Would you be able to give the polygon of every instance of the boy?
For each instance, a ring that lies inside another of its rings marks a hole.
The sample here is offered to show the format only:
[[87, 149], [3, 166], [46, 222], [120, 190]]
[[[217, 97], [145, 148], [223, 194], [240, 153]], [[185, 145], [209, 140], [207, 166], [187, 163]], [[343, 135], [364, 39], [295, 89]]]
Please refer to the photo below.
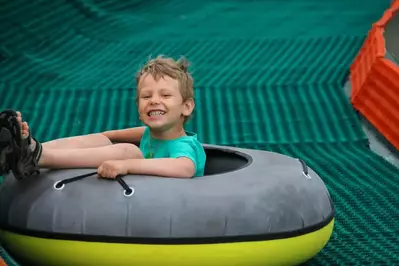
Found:
[[[146, 126], [127, 129], [107, 131], [102, 133], [59, 139], [44, 143], [40, 143], [30, 135], [28, 124], [23, 121], [20, 113], [8, 110], [4, 111], [0, 114], [0, 175], [4, 174], [11, 170], [17, 179], [22, 179], [39, 173], [39, 168], [96, 168], [99, 176], [105, 178], [114, 178], [120, 175], [135, 174], [182, 178], [190, 178], [204, 175], [206, 155], [201, 144], [197, 139], [196, 134], [187, 135], [183, 126], [190, 116], [194, 108], [193, 79], [187, 70], [188, 64], [184, 58], [177, 61], [159, 56], [146, 64], [136, 75], [137, 94], [136, 98], [140, 119]], [[140, 141], [140, 148], [130, 143], [136, 143]], [[112, 142], [126, 142], [113, 145]]]

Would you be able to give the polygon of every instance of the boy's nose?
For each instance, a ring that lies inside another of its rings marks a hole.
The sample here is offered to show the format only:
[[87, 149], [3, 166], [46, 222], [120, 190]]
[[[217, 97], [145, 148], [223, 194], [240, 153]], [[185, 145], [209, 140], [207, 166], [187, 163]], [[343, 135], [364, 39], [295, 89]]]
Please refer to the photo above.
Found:
[[155, 97], [151, 97], [150, 102], [152, 104], [159, 104], [160, 102], [160, 101], [159, 97], [153, 96]]

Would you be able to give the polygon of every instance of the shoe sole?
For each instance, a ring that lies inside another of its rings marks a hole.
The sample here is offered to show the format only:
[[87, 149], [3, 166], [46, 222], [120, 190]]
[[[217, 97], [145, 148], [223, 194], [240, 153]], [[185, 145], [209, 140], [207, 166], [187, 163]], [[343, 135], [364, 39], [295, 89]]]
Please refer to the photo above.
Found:
[[12, 143], [11, 145], [12, 138], [11, 134], [8, 129], [7, 129], [3, 127], [0, 130], [0, 176], [7, 174], [10, 170], [10, 160], [13, 152]]
[[32, 176], [39, 174], [39, 172], [35, 164], [31, 162], [32, 158], [29, 158], [33, 155], [24, 153], [31, 153], [29, 146], [29, 139], [22, 139], [20, 126], [17, 120], [17, 113], [12, 110], [6, 110], [0, 113], [0, 125], [4, 128], [8, 129], [11, 134], [11, 139], [10, 141], [12, 149], [12, 154], [9, 155], [14, 157], [10, 159], [10, 167], [13, 173], [15, 178], [19, 180]]

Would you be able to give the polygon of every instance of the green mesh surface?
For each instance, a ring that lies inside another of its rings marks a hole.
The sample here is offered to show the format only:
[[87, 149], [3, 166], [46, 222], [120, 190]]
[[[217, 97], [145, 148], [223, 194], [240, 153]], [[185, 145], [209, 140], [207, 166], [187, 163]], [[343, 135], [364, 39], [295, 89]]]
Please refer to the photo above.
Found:
[[302, 0], [278, 2], [274, 1], [150, 1], [74, 1], [37, 3], [15, 0], [0, 4], [0, 108], [20, 109], [29, 123], [35, 136], [42, 141], [68, 136], [139, 125], [134, 96], [134, 73], [149, 56], [161, 53], [172, 56], [186, 55], [192, 63], [193, 75], [196, 81], [196, 112], [187, 129], [198, 132], [202, 142], [274, 151], [305, 159], [312, 168], [320, 174], [330, 190], [336, 209], [337, 222], [332, 238], [325, 249], [311, 261], [308, 265], [391, 265], [399, 260], [398, 219], [399, 200], [397, 193], [399, 186], [399, 171], [367, 148], [367, 141], [356, 116], [342, 89], [349, 67], [372, 23], [380, 17], [390, 1], [324, 1]]
[[0, 262], [1, 264], [2, 260], [7, 264], [5, 265], [12, 266], [18, 266], [18, 265], [13, 258], [11, 258], [5, 250], [0, 246]]

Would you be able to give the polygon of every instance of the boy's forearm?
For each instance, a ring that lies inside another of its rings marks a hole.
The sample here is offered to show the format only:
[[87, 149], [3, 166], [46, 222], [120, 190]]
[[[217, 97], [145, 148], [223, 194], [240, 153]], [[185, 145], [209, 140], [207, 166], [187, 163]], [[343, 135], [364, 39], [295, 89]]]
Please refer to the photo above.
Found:
[[145, 127], [135, 127], [133, 128], [124, 129], [118, 130], [114, 130], [106, 131], [101, 133], [113, 142], [125, 142], [132, 143], [139, 142], [141, 139], [143, 135]]
[[133, 159], [125, 160], [125, 162], [128, 174], [136, 174], [149, 175], [169, 177], [184, 178], [192, 178], [195, 172], [194, 169], [194, 165], [190, 159], [186, 158], [163, 158], [161, 159]]

